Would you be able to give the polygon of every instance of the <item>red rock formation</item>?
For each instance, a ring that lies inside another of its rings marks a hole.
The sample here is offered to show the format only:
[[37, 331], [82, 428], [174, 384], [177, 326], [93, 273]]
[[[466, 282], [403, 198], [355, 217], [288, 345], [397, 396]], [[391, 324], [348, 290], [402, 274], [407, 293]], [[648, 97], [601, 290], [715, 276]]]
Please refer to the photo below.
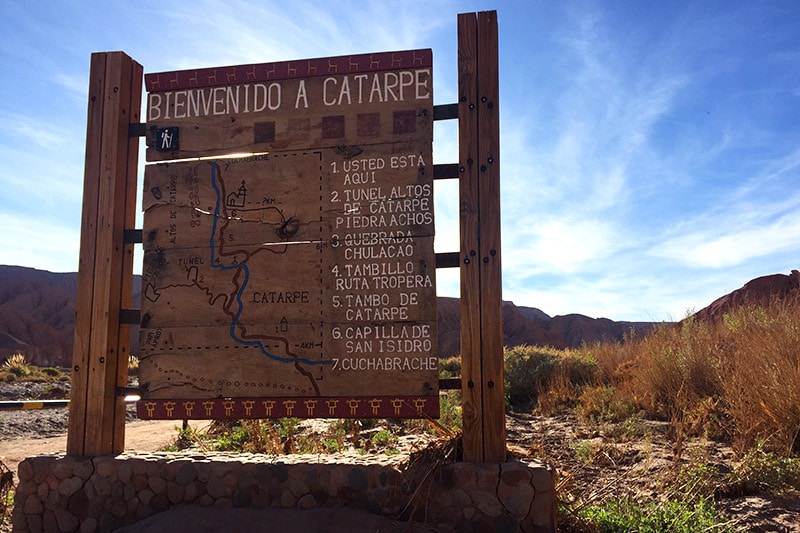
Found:
[[746, 303], [764, 305], [773, 297], [782, 298], [800, 289], [800, 271], [793, 269], [789, 275], [775, 274], [756, 278], [748, 282], [741, 288], [719, 298], [693, 315], [695, 319], [712, 321], [721, 319], [732, 307]]

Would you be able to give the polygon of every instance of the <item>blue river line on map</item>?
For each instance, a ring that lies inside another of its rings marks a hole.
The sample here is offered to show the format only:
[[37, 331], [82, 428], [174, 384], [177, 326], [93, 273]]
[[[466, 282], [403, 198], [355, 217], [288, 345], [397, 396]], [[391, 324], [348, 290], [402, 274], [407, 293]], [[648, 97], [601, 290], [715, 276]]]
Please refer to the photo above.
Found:
[[282, 357], [268, 352], [261, 341], [248, 341], [237, 336], [236, 328], [244, 307], [242, 300], [242, 295], [249, 282], [250, 272], [248, 266], [244, 263], [233, 266], [227, 266], [215, 262], [215, 237], [217, 229], [217, 223], [221, 215], [221, 192], [217, 184], [217, 175], [218, 163], [212, 163], [211, 182], [216, 195], [216, 203], [210, 240], [211, 262], [212, 267], [226, 271], [230, 270], [243, 269], [245, 274], [244, 280], [237, 294], [238, 311], [232, 320], [229, 331], [230, 337], [239, 345], [257, 347], [263, 355], [275, 361], [283, 363], [300, 363], [310, 365], [330, 365], [332, 361], [314, 361], [303, 358]]

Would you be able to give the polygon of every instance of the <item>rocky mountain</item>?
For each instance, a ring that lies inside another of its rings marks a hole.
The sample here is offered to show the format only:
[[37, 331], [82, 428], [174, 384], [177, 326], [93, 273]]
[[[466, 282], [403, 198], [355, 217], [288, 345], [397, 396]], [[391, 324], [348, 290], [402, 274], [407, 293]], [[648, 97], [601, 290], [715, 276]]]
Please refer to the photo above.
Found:
[[[67, 366], [71, 365], [77, 273], [53, 273], [24, 267], [0, 265], [0, 362], [15, 352], [23, 352], [28, 360], [39, 365], [56, 366]], [[523, 344], [552, 346], [556, 348], [577, 347], [582, 344], [606, 340], [620, 340], [632, 330], [637, 332], [652, 327], [652, 323], [617, 322], [604, 318], [597, 319], [575, 314], [551, 317], [539, 309], [517, 306], [511, 302], [503, 302], [504, 341], [508, 347]], [[457, 355], [460, 351], [460, 319], [459, 300], [455, 298], [439, 298], [439, 347], [441, 357]], [[141, 278], [137, 276], [134, 286], [134, 306], [138, 306], [141, 288]], [[134, 345], [131, 353], [139, 353]]]
[[[41, 366], [71, 366], [77, 286], [77, 273], [56, 273], [24, 267], [0, 265], [0, 362], [10, 355], [17, 352], [23, 353], [28, 361]], [[139, 306], [140, 277], [136, 276], [134, 287], [134, 305]]]
[[796, 291], [800, 290], [800, 271], [793, 269], [789, 275], [775, 274], [756, 278], [746, 283], [743, 287], [717, 299], [708, 306], [693, 315], [695, 319], [711, 321], [721, 319], [732, 307], [746, 303], [751, 304], [766, 304], [772, 297], [783, 298]]

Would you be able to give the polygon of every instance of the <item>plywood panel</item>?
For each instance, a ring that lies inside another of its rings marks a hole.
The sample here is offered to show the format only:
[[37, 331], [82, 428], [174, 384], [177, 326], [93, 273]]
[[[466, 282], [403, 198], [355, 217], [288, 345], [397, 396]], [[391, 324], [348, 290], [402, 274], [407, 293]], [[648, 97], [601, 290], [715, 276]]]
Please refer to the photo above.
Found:
[[[145, 401], [185, 398], [321, 397], [396, 396], [433, 397], [438, 388], [435, 275], [430, 64], [418, 63], [410, 71], [400, 62], [398, 69], [361, 75], [357, 61], [353, 70], [322, 76], [280, 78], [281, 94], [304, 94], [301, 107], [265, 106], [256, 118], [254, 109], [265, 102], [241, 99], [237, 113], [189, 113], [167, 90], [151, 93], [149, 126], [179, 125], [181, 150], [213, 155], [229, 151], [247, 137], [247, 150], [272, 149], [267, 153], [152, 164], [146, 169], [143, 196], [145, 218], [140, 380]], [[179, 96], [232, 107], [234, 100], [216, 101], [226, 91], [238, 91], [241, 98], [255, 98], [252, 86], [217, 90], [213, 84]], [[276, 129], [258, 124], [268, 114]], [[173, 92], [187, 89], [179, 75]], [[339, 88], [336, 103], [330, 100], [333, 87]]]

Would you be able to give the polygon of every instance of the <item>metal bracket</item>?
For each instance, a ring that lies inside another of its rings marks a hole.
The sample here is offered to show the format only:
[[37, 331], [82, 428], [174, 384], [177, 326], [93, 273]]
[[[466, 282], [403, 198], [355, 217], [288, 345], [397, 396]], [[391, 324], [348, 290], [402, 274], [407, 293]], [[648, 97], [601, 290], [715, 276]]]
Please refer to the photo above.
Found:
[[140, 323], [141, 314], [139, 309], [121, 309], [119, 315], [119, 320], [120, 324], [135, 325], [139, 325]]
[[459, 177], [459, 165], [455, 163], [451, 164], [437, 164], [433, 165], [433, 179], [451, 179]]
[[123, 233], [123, 240], [125, 244], [139, 244], [143, 242], [143, 229], [126, 229]]
[[454, 119], [458, 118], [458, 103], [453, 104], [435, 105], [433, 109], [433, 117], [434, 121]]
[[138, 137], [142, 137], [146, 136], [147, 127], [146, 123], [129, 123], [128, 134], [129, 138]]
[[460, 254], [457, 252], [451, 252], [447, 253], [439, 253], [435, 254], [436, 268], [455, 268], [460, 266]]

